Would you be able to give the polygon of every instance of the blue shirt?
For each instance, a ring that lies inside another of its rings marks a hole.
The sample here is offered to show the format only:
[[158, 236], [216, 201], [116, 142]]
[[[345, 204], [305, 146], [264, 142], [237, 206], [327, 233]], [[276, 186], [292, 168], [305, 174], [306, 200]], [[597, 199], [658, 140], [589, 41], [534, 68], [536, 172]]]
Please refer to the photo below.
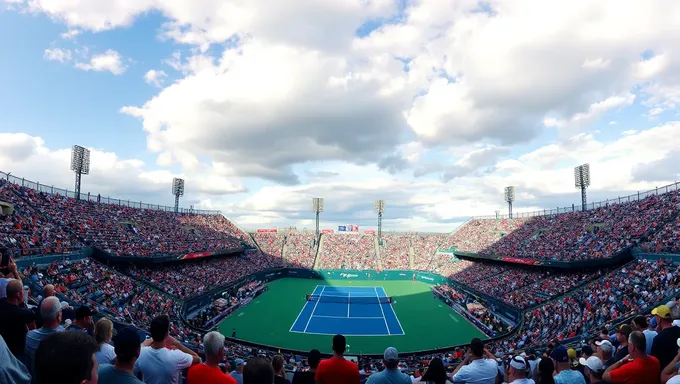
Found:
[[370, 375], [365, 384], [412, 384], [410, 376], [403, 373], [397, 369], [384, 369], [383, 371]]
[[3, 362], [0, 365], [0, 384], [29, 384], [31, 381], [31, 377], [27, 369], [10, 351], [2, 336], [0, 336], [0, 362]]
[[571, 370], [565, 370], [560, 372], [555, 376], [553, 377], [555, 384], [585, 384], [585, 379], [583, 375], [579, 371]]
[[29, 331], [26, 335], [25, 352], [26, 366], [32, 374], [34, 372], [34, 361], [36, 352], [39, 346], [41, 341], [49, 335], [56, 332], [62, 332], [65, 330], [61, 325], [56, 328], [46, 328], [44, 327], [37, 329]]
[[488, 359], [478, 359], [472, 361], [467, 365], [462, 367], [453, 378], [453, 383], [480, 384], [494, 384], [499, 373], [498, 363], [494, 360]]
[[101, 364], [98, 369], [98, 384], [143, 384], [143, 382], [136, 378], [132, 373], [121, 371], [117, 369], [113, 365], [109, 364]]

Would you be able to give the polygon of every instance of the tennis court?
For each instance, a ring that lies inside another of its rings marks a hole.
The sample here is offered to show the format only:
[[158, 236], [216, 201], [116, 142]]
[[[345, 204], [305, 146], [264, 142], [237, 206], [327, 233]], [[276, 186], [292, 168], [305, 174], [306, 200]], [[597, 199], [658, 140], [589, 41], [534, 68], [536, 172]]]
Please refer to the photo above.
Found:
[[404, 335], [404, 331], [383, 287], [379, 286], [369, 287], [342, 287], [323, 285], [317, 285], [300, 312], [289, 332], [323, 335], [332, 335], [339, 334], [355, 336], [387, 336]]

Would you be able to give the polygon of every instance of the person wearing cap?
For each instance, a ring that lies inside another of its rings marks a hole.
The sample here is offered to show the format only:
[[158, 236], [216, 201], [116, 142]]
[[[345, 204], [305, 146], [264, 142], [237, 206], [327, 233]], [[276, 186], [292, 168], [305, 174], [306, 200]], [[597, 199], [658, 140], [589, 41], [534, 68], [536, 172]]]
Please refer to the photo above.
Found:
[[411, 384], [411, 377], [403, 373], [399, 369], [399, 364], [398, 351], [393, 347], [388, 347], [384, 353], [383, 363], [385, 368], [383, 371], [370, 375], [366, 383], [367, 384]]
[[134, 327], [128, 326], [119, 331], [114, 339], [115, 364], [101, 364], [98, 370], [99, 384], [142, 384], [142, 381], [138, 380], [134, 373], [134, 367], [140, 353], [140, 335]]
[[83, 305], [76, 309], [75, 318], [76, 316], [75, 322], [71, 324], [68, 328], [69, 331], [75, 331], [87, 333], [89, 335], [94, 337], [93, 330], [93, 321], [92, 317], [95, 313], [87, 306]]
[[646, 346], [646, 352], [648, 355], [651, 354], [651, 349], [653, 341], [657, 334], [657, 332], [653, 330], [649, 329], [649, 324], [645, 316], [638, 315], [634, 318], [631, 325], [635, 330], [642, 332], [645, 336], [647, 345]]
[[673, 321], [670, 308], [664, 304], [655, 308], [652, 312], [656, 319], [658, 325], [657, 329], [658, 333], [652, 344], [651, 355], [658, 359], [662, 367], [666, 367], [673, 359], [678, 352], [677, 338], [680, 338], [680, 327], [675, 327], [672, 323]]
[[601, 360], [606, 368], [615, 362], [612, 356], [613, 350], [613, 346], [610, 341], [606, 340], [595, 341], [595, 345], [597, 346], [597, 355]]
[[57, 297], [53, 296], [44, 299], [40, 306], [40, 313], [43, 320], [43, 325], [41, 328], [29, 331], [26, 335], [25, 348], [25, 362], [27, 367], [32, 374], [34, 373], [34, 363], [36, 352], [42, 340], [52, 333], [63, 332], [64, 328], [60, 325], [61, 321], [61, 306]]
[[460, 382], [480, 384], [495, 384], [496, 378], [500, 375], [498, 366], [496, 361], [496, 357], [484, 348], [483, 342], [478, 338], [474, 338], [471, 342], [469, 351], [465, 358], [451, 374], [451, 382]]
[[[661, 384], [680, 384], [680, 348], [678, 352], [672, 361], [665, 367], [663, 369], [661, 373]], [[680, 347], [680, 338], [677, 341], [678, 346]]]
[[[237, 359], [235, 360], [234, 361], [234, 368], [235, 369], [230, 372], [230, 376], [235, 379], [235, 381], [239, 384], [243, 384], [243, 369], [245, 365], [245, 361], [242, 359]], [[313, 375], [312, 377], [312, 383], [313, 381]]]
[[569, 356], [567, 350], [564, 346], [561, 345], [554, 348], [551, 352], [550, 357], [553, 361], [555, 366], [555, 370], [557, 373], [554, 377], [555, 384], [585, 384], [585, 378], [580, 372], [571, 369]]
[[321, 359], [321, 355], [320, 350], [314, 349], [309, 352], [308, 357], [308, 361], [309, 369], [306, 371], [296, 371], [292, 380], [292, 384], [315, 384], [315, 376], [317, 368]]
[[615, 384], [617, 383], [634, 384], [644, 384], [657, 383], [660, 376], [660, 365], [658, 359], [652, 356], [648, 356], [645, 351], [646, 347], [645, 335], [638, 331], [630, 333], [628, 344], [630, 353], [622, 359], [607, 368], [603, 375], [603, 379], [607, 382]]
[[603, 383], [602, 376], [605, 369], [601, 359], [596, 356], [590, 356], [586, 358], [582, 356], [579, 360], [579, 364], [584, 367], [584, 375], [588, 380], [590, 384]]
[[224, 344], [225, 336], [217, 332], [212, 331], [207, 333], [203, 339], [203, 344], [205, 356], [205, 360], [203, 363], [194, 365], [188, 370], [186, 384], [193, 384], [210, 383], [221, 384], [236, 384], [236, 380], [229, 375], [223, 373], [218, 364], [223, 360], [224, 354]]
[[346, 338], [342, 335], [334, 335], [332, 343], [332, 349], [334, 353], [333, 357], [320, 362], [316, 372], [315, 379], [316, 383], [321, 384], [359, 384], [361, 380], [358, 367], [355, 363], [349, 361], [344, 358], [344, 353], [347, 345]]
[[24, 356], [25, 343], [28, 330], [35, 328], [35, 312], [24, 307], [24, 292], [22, 280], [13, 280], [8, 283], [6, 290], [7, 296], [4, 300], [0, 300], [0, 335], [4, 338], [7, 345], [14, 356], [21, 360]]
[[614, 356], [614, 362], [618, 361], [622, 359], [629, 354], [628, 345], [628, 340], [631, 333], [633, 332], [632, 327], [626, 324], [622, 324], [617, 328], [616, 333], [616, 341], [620, 344]]
[[569, 359], [571, 369], [575, 370], [579, 370], [579, 363], [577, 353], [575, 349], [571, 348], [570, 347], [567, 351], [567, 352]]
[[530, 366], [523, 355], [516, 355], [511, 358], [507, 366], [505, 376], [507, 380], [503, 384], [535, 384], [534, 380], [527, 378], [530, 368]]

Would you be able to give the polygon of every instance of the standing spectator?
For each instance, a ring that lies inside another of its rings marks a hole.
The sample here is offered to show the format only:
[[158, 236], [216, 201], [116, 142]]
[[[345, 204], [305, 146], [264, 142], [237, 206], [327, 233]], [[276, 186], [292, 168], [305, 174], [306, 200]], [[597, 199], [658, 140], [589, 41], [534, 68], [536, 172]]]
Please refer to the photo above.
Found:
[[555, 365], [555, 371], [558, 373], [554, 377], [555, 384], [585, 384], [584, 376], [578, 371], [572, 370], [570, 366], [570, 362], [567, 350], [565, 347], [560, 345], [554, 348], [550, 355], [550, 357], [553, 361]]
[[244, 368], [243, 376], [244, 384], [273, 384], [275, 375], [270, 361], [263, 357], [256, 357], [250, 359], [247, 363]]
[[187, 384], [215, 383], [216, 384], [235, 384], [236, 380], [230, 376], [222, 372], [218, 364], [223, 360], [224, 354], [224, 342], [225, 338], [222, 334], [213, 331], [206, 334], [203, 339], [203, 346], [206, 359], [204, 363], [192, 365], [187, 374]]
[[96, 352], [95, 357], [100, 365], [107, 364], [113, 364], [116, 354], [113, 346], [108, 343], [112, 340], [113, 324], [108, 318], [102, 318], [95, 324], [94, 331], [94, 337], [99, 346], [99, 350]]
[[612, 356], [613, 350], [613, 346], [609, 340], [603, 340], [597, 341], [595, 343], [597, 347], [597, 355], [603, 363], [605, 369], [615, 362]]
[[24, 308], [24, 292], [23, 285], [21, 280], [11, 280], [6, 287], [7, 298], [0, 300], [0, 334], [5, 340], [12, 354], [19, 359], [23, 359], [27, 330], [35, 328], [34, 322], [35, 318], [34, 312], [28, 309]]
[[346, 338], [342, 335], [335, 335], [333, 338], [332, 348], [334, 353], [333, 357], [320, 362], [316, 372], [315, 379], [316, 383], [321, 384], [356, 384], [360, 383], [360, 377], [357, 365], [347, 360], [343, 357], [346, 347]]
[[3, 362], [0, 366], [0, 383], [25, 384], [29, 384], [31, 381], [31, 377], [26, 368], [25, 365], [14, 356], [9, 349], [2, 336], [0, 336], [0, 362]]
[[37, 384], [98, 384], [98, 364], [94, 356], [97, 349], [97, 344], [93, 338], [84, 333], [78, 332], [59, 332], [49, 334], [42, 340], [35, 354], [35, 372], [34, 379]]
[[[674, 359], [665, 367], [663, 369], [661, 373], [661, 384], [680, 384], [680, 349]], [[677, 343], [680, 347], [680, 338]]]
[[417, 381], [426, 384], [451, 384], [447, 379], [446, 367], [445, 369], [443, 362], [440, 358], [433, 358], [429, 363], [426, 373]]
[[509, 363], [507, 369], [506, 380], [508, 384], [535, 384], [533, 380], [527, 378], [530, 366], [523, 356], [517, 355], [512, 358]]
[[588, 379], [590, 384], [603, 383], [602, 377], [604, 370], [604, 366], [601, 360], [596, 356], [591, 356], [587, 358], [581, 357], [579, 362], [584, 368], [584, 376]]
[[320, 350], [314, 349], [309, 352], [308, 357], [309, 370], [305, 371], [299, 371], [295, 372], [292, 382], [292, 384], [315, 384], [315, 376], [319, 363], [321, 359], [321, 355]]
[[638, 331], [634, 331], [629, 338], [629, 346], [630, 354], [615, 363], [604, 372], [603, 377], [605, 381], [610, 383], [643, 384], [657, 383], [660, 376], [660, 364], [656, 357], [646, 355], [646, 342], [644, 334]]
[[622, 324], [617, 328], [616, 335], [616, 339], [619, 344], [616, 354], [614, 356], [614, 362], [619, 361], [629, 354], [628, 345], [628, 341], [629, 337], [632, 332], [632, 327], [626, 324]]
[[91, 336], [94, 336], [92, 329], [93, 327], [93, 323], [92, 316], [96, 314], [87, 306], [83, 305], [76, 310], [76, 319], [74, 323], [70, 326], [68, 328], [69, 331], [78, 331], [86, 333]]
[[553, 377], [553, 373], [555, 369], [554, 364], [552, 359], [548, 358], [542, 358], [537, 366], [537, 370], [534, 374], [536, 379], [536, 384], [554, 384], [555, 382]]
[[497, 364], [493, 355], [485, 349], [482, 341], [478, 337], [471, 340], [470, 350], [463, 361], [458, 366], [451, 375], [451, 381], [456, 382], [463, 382], [473, 384], [495, 384], [496, 378], [499, 374]]
[[399, 363], [398, 352], [395, 347], [388, 347], [384, 353], [383, 363], [385, 368], [383, 371], [370, 375], [367, 380], [366, 384], [411, 384], [411, 379], [408, 375], [401, 372], [398, 367]]
[[8, 283], [13, 280], [21, 278], [17, 271], [17, 267], [8, 249], [0, 247], [0, 254], [2, 258], [0, 269], [0, 299], [6, 297], [6, 288]]
[[26, 366], [32, 374], [35, 374], [34, 363], [36, 352], [42, 341], [44, 339], [52, 333], [63, 332], [64, 328], [60, 325], [61, 319], [61, 307], [58, 298], [53, 296], [43, 300], [40, 307], [41, 318], [43, 319], [43, 325], [41, 328], [29, 331], [26, 335], [25, 348], [25, 358]]
[[243, 384], [243, 369], [245, 365], [245, 361], [242, 359], [236, 359], [234, 362], [234, 369], [230, 374], [231, 377], [235, 379], [238, 384]]
[[[135, 364], [135, 371], [142, 373], [143, 381], [148, 384], [179, 384], [181, 377], [181, 370], [189, 367], [200, 362], [200, 359], [196, 353], [185, 347], [173, 337], [168, 334], [170, 326], [169, 316], [165, 315], [156, 316], [151, 322], [150, 327], [151, 338], [142, 343], [141, 348], [140, 355]], [[169, 350], [166, 346], [173, 348]]]
[[122, 329], [118, 332], [115, 338], [115, 365], [105, 364], [100, 365], [98, 370], [99, 384], [143, 384], [134, 374], [135, 363], [140, 355], [140, 335], [134, 327], [129, 326]]
[[646, 354], [651, 354], [651, 350], [653, 343], [653, 341], [657, 334], [657, 332], [653, 330], [649, 329], [649, 325], [645, 316], [640, 316], [635, 317], [631, 325], [638, 331], [642, 332], [645, 336], [646, 342]]
[[671, 311], [669, 307], [665, 305], [661, 305], [653, 310], [651, 314], [655, 316], [658, 326], [658, 333], [652, 344], [651, 355], [657, 358], [661, 366], [665, 367], [671, 362], [678, 351], [678, 346], [677, 341], [680, 337], [680, 327], [673, 326], [672, 322]]
[[282, 355], [275, 355], [272, 360], [272, 366], [275, 373], [274, 384], [290, 384], [290, 382], [285, 378], [284, 359]]

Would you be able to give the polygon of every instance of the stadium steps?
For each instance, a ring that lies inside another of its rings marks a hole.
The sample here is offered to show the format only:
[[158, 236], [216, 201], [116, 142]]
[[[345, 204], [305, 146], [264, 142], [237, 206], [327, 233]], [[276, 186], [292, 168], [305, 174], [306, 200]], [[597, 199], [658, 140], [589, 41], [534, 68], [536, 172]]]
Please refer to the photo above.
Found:
[[324, 243], [325, 238], [322, 233], [320, 236], [319, 234], [319, 242], [316, 253], [314, 265], [313, 269], [319, 269], [321, 266], [321, 257], [319, 257], [322, 251]]
[[378, 237], [377, 235], [374, 235], [374, 249], [376, 257], [377, 269], [380, 271], [384, 270], [383, 269], [382, 264], [381, 251], [380, 253], [381, 248], [379, 244]]

